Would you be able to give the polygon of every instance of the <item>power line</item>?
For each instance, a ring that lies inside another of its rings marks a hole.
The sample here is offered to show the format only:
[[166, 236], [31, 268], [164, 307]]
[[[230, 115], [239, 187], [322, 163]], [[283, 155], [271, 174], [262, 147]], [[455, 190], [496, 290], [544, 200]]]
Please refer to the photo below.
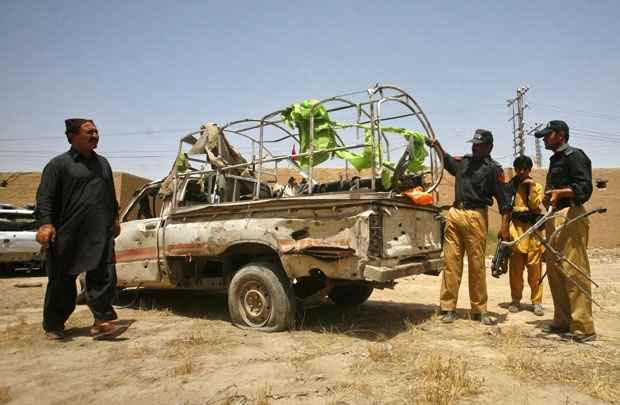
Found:
[[609, 136], [618, 137], [620, 137], [620, 133], [616, 132], [616, 133], [607, 132], [599, 131], [584, 129], [574, 128], [576, 129], [571, 130], [571, 132], [575, 131], [580, 132], [592, 133], [592, 134]]
[[[573, 136], [591, 139], [594, 140], [606, 140], [616, 142], [616, 143], [620, 141], [620, 134], [616, 134], [608, 133], [610, 135], [598, 135], [597, 131], [585, 130], [581, 130], [575, 129], [570, 131], [570, 135]], [[529, 132], [525, 135], [531, 136], [535, 135], [531, 132]]]
[[538, 106], [541, 109], [545, 109], [554, 111], [563, 112], [574, 113], [589, 116], [593, 118], [597, 118], [613, 120], [620, 119], [620, 116], [612, 114], [597, 112], [581, 110], [575, 110], [567, 109], [562, 106], [553, 105], [540, 103], [535, 103], [531, 102], [530, 104]]
[[[182, 132], [183, 133], [189, 132], [196, 131], [196, 129], [162, 129], [158, 130], [145, 130], [139, 131], [117, 132], [102, 132], [99, 134], [103, 137], [118, 136], [141, 135], [148, 135], [164, 133]], [[60, 135], [56, 136], [27, 137], [0, 138], [0, 142], [19, 141], [35, 141], [47, 139], [65, 139], [65, 135]]]

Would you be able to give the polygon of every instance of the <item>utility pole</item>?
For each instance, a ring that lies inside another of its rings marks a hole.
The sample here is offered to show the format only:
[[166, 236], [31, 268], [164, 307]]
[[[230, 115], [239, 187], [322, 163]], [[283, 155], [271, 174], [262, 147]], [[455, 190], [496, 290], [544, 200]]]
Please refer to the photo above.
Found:
[[525, 154], [525, 148], [524, 117], [524, 111], [528, 106], [523, 99], [530, 87], [526, 85], [517, 89], [517, 97], [507, 100], [507, 107], [512, 107], [512, 115], [509, 121], [512, 121], [513, 127], [513, 154], [515, 158]]
[[[539, 138], [535, 138], [535, 153], [534, 162], [535, 166], [539, 168], [542, 167], [542, 148], [541, 139]], [[527, 133], [526, 135], [530, 136], [541, 128], [544, 125], [541, 123], [536, 123], [531, 127], [529, 128]]]

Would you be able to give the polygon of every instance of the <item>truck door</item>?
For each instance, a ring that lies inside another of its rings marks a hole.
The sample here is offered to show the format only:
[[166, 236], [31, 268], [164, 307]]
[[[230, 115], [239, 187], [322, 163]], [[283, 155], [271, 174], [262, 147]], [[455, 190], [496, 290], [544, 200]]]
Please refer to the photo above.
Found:
[[160, 282], [159, 261], [159, 235], [162, 219], [161, 214], [162, 200], [158, 193], [161, 183], [148, 185], [140, 191], [122, 215], [121, 220], [121, 233], [116, 239], [115, 243], [116, 265], [118, 281], [117, 286], [122, 287], [129, 287], [154, 285]]

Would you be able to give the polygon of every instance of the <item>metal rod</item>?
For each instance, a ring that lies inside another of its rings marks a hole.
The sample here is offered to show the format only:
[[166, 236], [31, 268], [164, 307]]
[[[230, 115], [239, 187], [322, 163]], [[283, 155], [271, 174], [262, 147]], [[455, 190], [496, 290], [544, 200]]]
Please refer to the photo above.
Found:
[[[410, 94], [398, 87], [389, 85], [380, 86], [380, 90], [390, 89], [399, 93], [398, 97], [402, 97], [411, 102], [417, 111], [416, 116], [424, 129], [431, 139], [436, 139], [436, 136], [432, 127], [425, 113], [415, 99], [409, 95]], [[431, 173], [431, 177], [434, 184], [427, 192], [434, 192], [435, 194], [436, 201], [439, 201], [439, 192], [437, 187], [440, 184], [443, 177], [443, 156], [438, 149], [433, 156], [432, 153], [430, 159]], [[435, 178], [437, 173], [439, 173], [437, 179]], [[434, 169], [436, 165], [438, 169]]]
[[[327, 149], [323, 149], [315, 153], [319, 153], [326, 152], [324, 153], [334, 152], [342, 150], [353, 149], [357, 149], [366, 147], [368, 145], [362, 144], [355, 145], [345, 146]], [[221, 168], [220, 171], [224, 171], [248, 166], [249, 166], [256, 162], [248, 162], [240, 164], [232, 165]], [[290, 155], [279, 155], [268, 159], [264, 159], [263, 162], [266, 163], [277, 161], [286, 160], [290, 159]], [[177, 175], [180, 177], [184, 177], [188, 175], [195, 174], [202, 174], [211, 173], [215, 170], [210, 169], [208, 170], [204, 170], [194, 171], [190, 173], [181, 173]], [[307, 152], [296, 155], [300, 157], [310, 156], [311, 152]]]
[[375, 105], [371, 103], [370, 108], [372, 118], [371, 121], [371, 155], [372, 159], [371, 172], [371, 191], [375, 192], [376, 188], [376, 161], [375, 156], [376, 152], [375, 139], [375, 133], [374, 128], [376, 124], [375, 119]]
[[[370, 101], [359, 103], [354, 103], [348, 100], [338, 97], [332, 97], [325, 100], [337, 100], [347, 102], [347, 105], [325, 110], [329, 113], [344, 110], [350, 108], [361, 106], [369, 105], [376, 102], [374, 101]], [[245, 132], [253, 129], [257, 129], [261, 127], [263, 120], [248, 119], [244, 119], [225, 124], [222, 128], [226, 128], [232, 125], [245, 122], [261, 122], [261, 124], [244, 128], [236, 131], [239, 132]], [[280, 123], [284, 122], [284, 119], [277, 119], [279, 120], [269, 121], [268, 123], [275, 126]], [[265, 116], [273, 116], [281, 113], [285, 110], [279, 110], [268, 114]], [[366, 116], [370, 115], [363, 110]], [[201, 132], [199, 131], [190, 134], [195, 134]], [[278, 126], [280, 129], [285, 130], [280, 126]]]
[[[566, 261], [569, 262], [563, 255], [553, 248], [549, 242], [545, 240], [541, 240], [546, 249], [549, 249], [555, 257], [555, 261], [558, 269], [562, 272], [567, 279], [571, 282], [592, 302], [601, 308], [603, 307], [595, 301], [591, 294], [587, 291], [575, 280], [565, 271], [562, 261]], [[579, 269], [577, 268], [582, 275], [591, 282], [595, 283], [588, 277]]]
[[[312, 182], [313, 180], [313, 174], [314, 152], [314, 142], [313, 144], [314, 136], [314, 106], [310, 110], [309, 133], [309, 142], [310, 154], [308, 162], [309, 162], [308, 173], [308, 194], [312, 196], [313, 186]], [[301, 144], [300, 149], [301, 151]]]
[[596, 213], [600, 213], [600, 214], [604, 213], [608, 210], [604, 208], [597, 208], [595, 209], [590, 211], [579, 215], [566, 222], [556, 229], [554, 231], [548, 239], [550, 243], [559, 235], [559, 231], [565, 227], [566, 227], [579, 220], [587, 217], [591, 215]]
[[[412, 116], [416, 116], [420, 114], [413, 112], [415, 113], [409, 113], [396, 116], [386, 117], [388, 118], [382, 118], [381, 121], [382, 122], [398, 119], [407, 117]], [[370, 121], [372, 120], [369, 120], [358, 123], [361, 125], [366, 125], [372, 122]]]

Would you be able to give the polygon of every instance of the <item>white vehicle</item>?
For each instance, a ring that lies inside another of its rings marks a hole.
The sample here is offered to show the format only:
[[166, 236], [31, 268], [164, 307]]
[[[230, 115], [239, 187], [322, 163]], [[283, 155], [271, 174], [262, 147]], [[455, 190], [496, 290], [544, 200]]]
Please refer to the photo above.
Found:
[[34, 211], [30, 209], [25, 209], [2, 203], [0, 206], [0, 273], [8, 273], [18, 269], [34, 270], [40, 268], [42, 258], [40, 245], [36, 242], [36, 221], [34, 217]]

